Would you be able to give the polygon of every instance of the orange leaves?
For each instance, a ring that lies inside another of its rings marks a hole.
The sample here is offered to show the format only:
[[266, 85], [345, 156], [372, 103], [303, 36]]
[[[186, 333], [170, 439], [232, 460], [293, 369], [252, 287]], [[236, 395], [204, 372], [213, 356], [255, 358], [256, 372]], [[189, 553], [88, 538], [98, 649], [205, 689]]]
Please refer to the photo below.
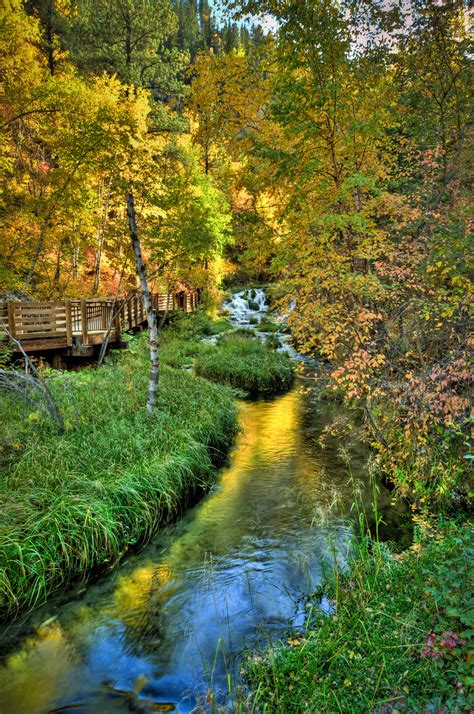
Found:
[[370, 352], [366, 349], [359, 349], [353, 351], [351, 355], [337, 369], [333, 371], [331, 376], [337, 389], [342, 388], [346, 399], [350, 401], [364, 398], [371, 394], [375, 387], [379, 370], [386, 364], [386, 357], [382, 353], [374, 352]]

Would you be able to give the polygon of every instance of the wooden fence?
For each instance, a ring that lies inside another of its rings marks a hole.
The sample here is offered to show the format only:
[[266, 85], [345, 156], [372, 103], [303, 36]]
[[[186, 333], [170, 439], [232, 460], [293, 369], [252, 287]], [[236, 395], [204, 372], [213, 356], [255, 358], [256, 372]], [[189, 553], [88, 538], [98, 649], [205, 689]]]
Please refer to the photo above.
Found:
[[[0, 322], [6, 325], [10, 334], [20, 342], [26, 352], [101, 344], [109, 333], [110, 342], [120, 342], [122, 332], [138, 327], [146, 322], [146, 312], [141, 294], [133, 294], [127, 298], [117, 301], [109, 299], [70, 300], [50, 302], [16, 301], [0, 301]], [[195, 291], [190, 293], [164, 294], [153, 294], [152, 299], [153, 308], [158, 313], [178, 311], [193, 312], [199, 303], [199, 293]]]

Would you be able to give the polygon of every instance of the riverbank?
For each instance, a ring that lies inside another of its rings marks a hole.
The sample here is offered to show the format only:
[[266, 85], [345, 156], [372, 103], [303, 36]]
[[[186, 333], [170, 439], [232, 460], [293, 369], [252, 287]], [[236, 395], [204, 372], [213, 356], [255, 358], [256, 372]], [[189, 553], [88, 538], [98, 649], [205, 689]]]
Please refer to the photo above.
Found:
[[[245, 675], [254, 692], [253, 703], [259, 711], [296, 713], [371, 712], [469, 712], [473, 683], [471, 665], [473, 650], [473, 609], [471, 571], [474, 548], [472, 527], [441, 519], [435, 521], [421, 521], [412, 548], [397, 555], [385, 544], [362, 538], [345, 574], [335, 571], [330, 574], [323, 589], [308, 598], [306, 605], [307, 616], [305, 628], [289, 634], [285, 642], [248, 657]], [[321, 606], [323, 593], [330, 609]]]
[[2, 434], [0, 476], [0, 498], [3, 517], [0, 527], [0, 611], [3, 616], [14, 616], [21, 608], [31, 608], [43, 602], [53, 591], [100, 569], [109, 569], [131, 548], [146, 542], [158, 528], [178, 515], [193, 494], [210, 486], [215, 480], [215, 467], [221, 463], [233, 441], [237, 428], [237, 414], [234, 396], [231, 391], [185, 372], [162, 367], [157, 408], [151, 416], [145, 412], [145, 399], [148, 376], [146, 335], [131, 339], [128, 351], [110, 359], [102, 369], [59, 374], [51, 379], [51, 386], [63, 409], [66, 426], [65, 433], [58, 435], [40, 413], [23, 410], [19, 404], [2, 404]]
[[[73, 373], [50, 373], [50, 385], [60, 405], [67, 429], [59, 435], [41, 413], [4, 402], [0, 416], [4, 427], [0, 455], [0, 503], [5, 517], [0, 527], [0, 618], [13, 617], [22, 609], [38, 606], [54, 591], [74, 580], [87, 579], [92, 573], [112, 568], [130, 548], [146, 543], [159, 528], [177, 516], [196, 492], [206, 490], [214, 481], [216, 471], [233, 442], [237, 429], [236, 392], [227, 388], [227, 384], [253, 396], [274, 394], [292, 386], [293, 368], [288, 356], [278, 354], [257, 338], [228, 336], [213, 346], [202, 338], [219, 337], [233, 328], [226, 319], [212, 320], [203, 313], [180, 317], [163, 331], [160, 355], [163, 364], [157, 408], [151, 416], [145, 410], [148, 369], [147, 336], [130, 337], [128, 351], [109, 357], [104, 368]], [[206, 380], [186, 370], [194, 364]]]
[[239, 334], [230, 334], [220, 339], [216, 349], [198, 355], [195, 365], [196, 374], [216, 382], [241, 390], [251, 398], [274, 395], [285, 392], [291, 387], [294, 377], [294, 367], [287, 353], [278, 353], [273, 350], [270, 342], [260, 340], [251, 335]]

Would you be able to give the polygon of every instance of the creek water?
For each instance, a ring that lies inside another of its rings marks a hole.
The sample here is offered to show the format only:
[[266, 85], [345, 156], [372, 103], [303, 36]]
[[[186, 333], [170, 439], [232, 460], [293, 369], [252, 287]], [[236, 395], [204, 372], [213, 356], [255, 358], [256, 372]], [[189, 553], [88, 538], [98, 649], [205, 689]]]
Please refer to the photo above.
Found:
[[[304, 621], [303, 598], [321, 584], [324, 570], [337, 562], [344, 567], [353, 539], [353, 527], [362, 508], [372, 522], [374, 489], [368, 474], [368, 453], [357, 439], [357, 429], [347, 432], [344, 440], [330, 435], [323, 449], [319, 437], [335, 417], [345, 417], [338, 406], [318, 400], [313, 368], [304, 367], [291, 392], [273, 399], [240, 403], [241, 430], [227, 467], [222, 470], [215, 487], [177, 523], [162, 531], [146, 549], [135, 555], [103, 581], [51, 602], [28, 619], [19, 630], [6, 630], [1, 641], [0, 714], [42, 714], [55, 711], [107, 714], [135, 711], [207, 711], [208, 693], [211, 689], [225, 710], [232, 708], [229, 681], [238, 681], [242, 650], [261, 646], [286, 634], [289, 627], [298, 628]], [[379, 512], [385, 523], [383, 537], [397, 540], [402, 514], [389, 492], [379, 483], [376, 496]], [[239, 325], [244, 325], [255, 304], [246, 307], [237, 302]], [[258, 312], [265, 313], [265, 302], [260, 302]], [[355, 494], [359, 509], [353, 508]]]

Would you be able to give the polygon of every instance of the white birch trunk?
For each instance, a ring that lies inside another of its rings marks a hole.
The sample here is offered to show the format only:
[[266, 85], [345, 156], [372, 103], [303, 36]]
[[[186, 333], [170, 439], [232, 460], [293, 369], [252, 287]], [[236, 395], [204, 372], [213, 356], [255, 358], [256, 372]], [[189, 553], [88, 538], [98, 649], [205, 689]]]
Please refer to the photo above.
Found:
[[137, 229], [133, 193], [129, 192], [126, 197], [127, 205], [127, 212], [129, 224], [131, 240], [135, 256], [136, 271], [140, 281], [140, 285], [145, 307], [149, 329], [150, 369], [150, 373], [147, 404], [147, 411], [151, 413], [155, 407], [157, 394], [160, 371], [159, 357], [158, 352], [158, 321], [152, 305], [152, 298], [148, 286], [146, 271], [146, 267], [143, 261], [140, 242]]

